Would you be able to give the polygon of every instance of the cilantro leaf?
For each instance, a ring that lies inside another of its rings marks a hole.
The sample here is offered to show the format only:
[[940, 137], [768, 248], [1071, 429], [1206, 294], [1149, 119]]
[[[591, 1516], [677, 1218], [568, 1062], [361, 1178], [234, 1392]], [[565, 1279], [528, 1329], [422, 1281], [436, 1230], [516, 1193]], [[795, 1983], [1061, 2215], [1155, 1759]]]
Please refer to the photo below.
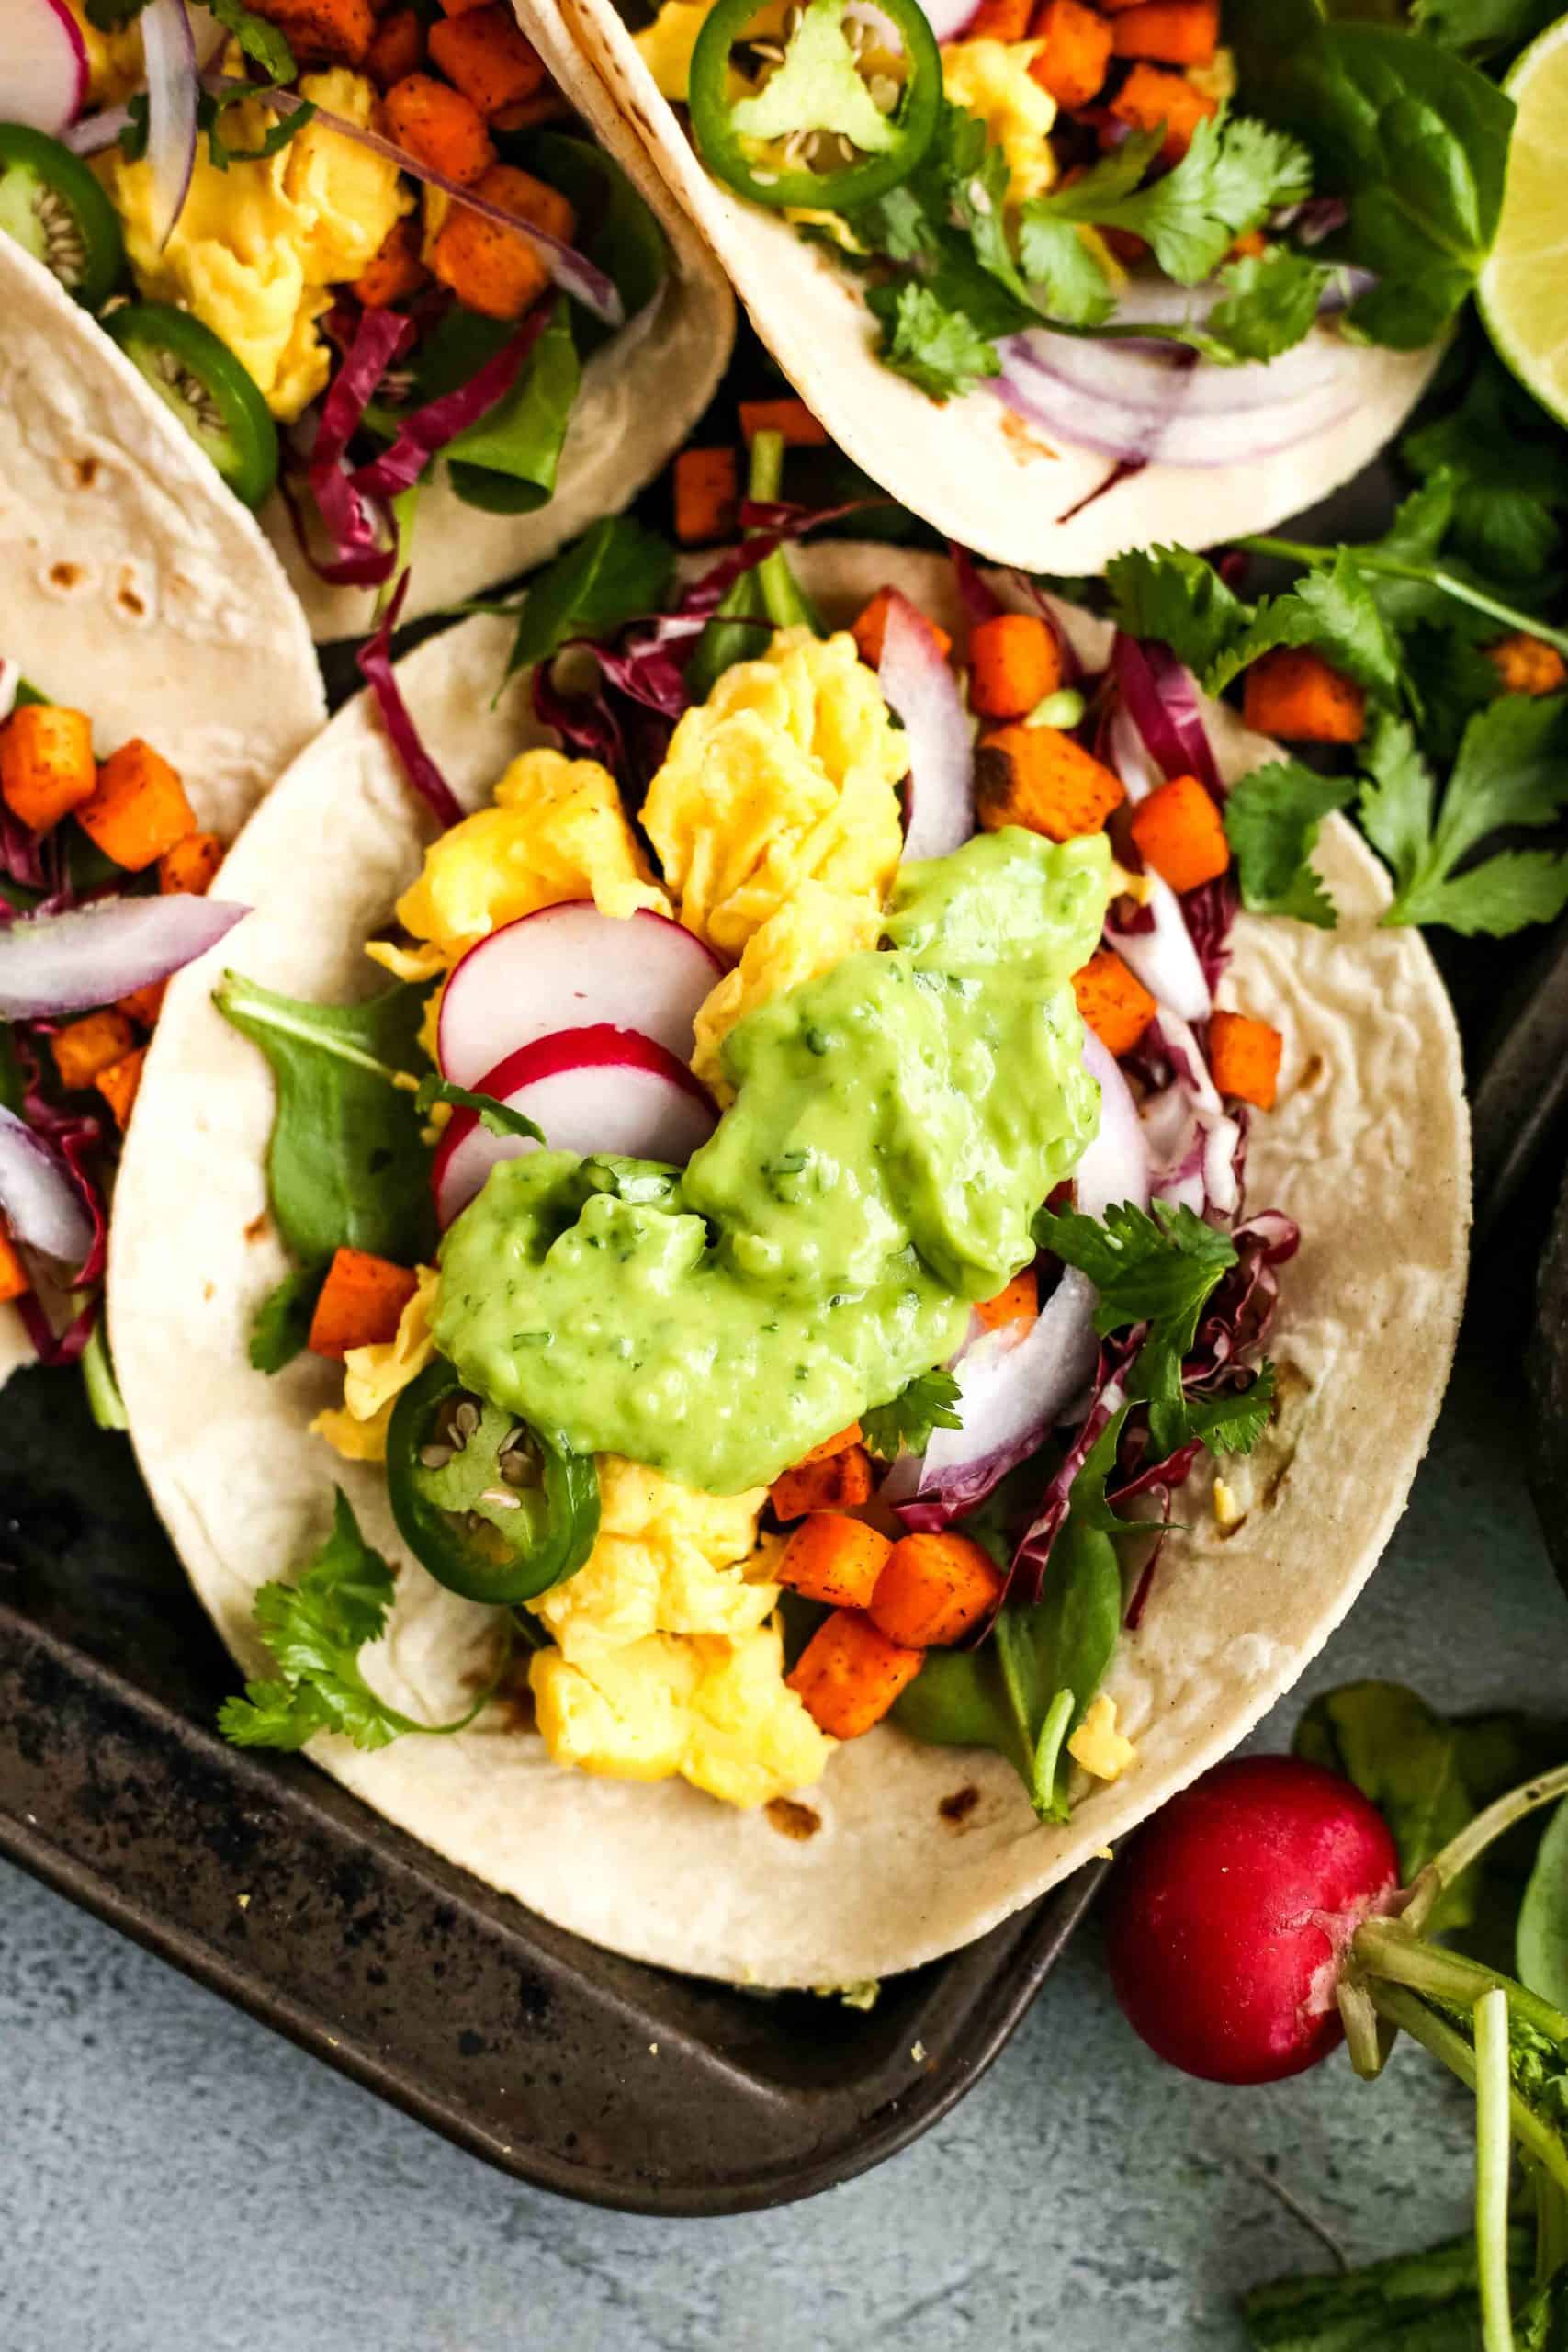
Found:
[[1294, 588], [1260, 603], [1244, 636], [1211, 662], [1204, 681], [1210, 692], [1218, 692], [1262, 653], [1281, 646], [1312, 646], [1359, 684], [1391, 698], [1398, 695], [1402, 682], [1400, 651], [1353, 549], [1341, 546], [1325, 567], [1305, 571]]
[[1365, 742], [1363, 758], [1366, 774], [1358, 797], [1358, 815], [1368, 838], [1393, 869], [1397, 892], [1403, 892], [1416, 875], [1430, 835], [1436, 797], [1434, 780], [1408, 723], [1384, 715], [1375, 721]]
[[1225, 356], [1237, 361], [1268, 361], [1300, 343], [1314, 324], [1332, 270], [1317, 260], [1276, 244], [1260, 255], [1248, 255], [1233, 262], [1221, 272], [1219, 282], [1224, 292], [1206, 321], [1205, 334], [1209, 342], [1221, 347]]
[[810, 0], [798, 16], [778, 66], [756, 96], [742, 99], [731, 108], [733, 129], [744, 136], [762, 140], [784, 139], [800, 131], [834, 133], [866, 153], [886, 152], [897, 137], [892, 122], [880, 111], [860, 71], [844, 29], [844, 0]]
[[[407, 1734], [449, 1734], [471, 1723], [493, 1693], [493, 1682], [458, 1720], [440, 1725], [421, 1724], [389, 1705], [368, 1686], [358, 1665], [359, 1650], [380, 1637], [394, 1594], [393, 1574], [384, 1557], [365, 1543], [347, 1497], [338, 1488], [333, 1532], [294, 1584], [269, 1582], [257, 1592], [254, 1607], [255, 1626], [278, 1665], [281, 1679], [247, 1682], [244, 1698], [231, 1697], [220, 1710], [219, 1728], [233, 1744], [296, 1748], [321, 1730], [337, 1731], [364, 1750], [377, 1749]], [[510, 1656], [510, 1639], [499, 1671], [503, 1673]]]
[[1115, 298], [1107, 269], [1079, 224], [1054, 219], [1027, 206], [1020, 225], [1020, 253], [1026, 277], [1039, 288], [1043, 306], [1052, 319], [1068, 325], [1093, 327], [1103, 324], [1115, 311]]
[[1209, 1398], [1187, 1399], [1186, 1415], [1189, 1436], [1199, 1437], [1213, 1453], [1250, 1454], [1268, 1426], [1273, 1409], [1277, 1379], [1272, 1363], [1265, 1362], [1246, 1388]]
[[[885, 363], [939, 401], [967, 393], [980, 382], [1000, 372], [1000, 360], [993, 343], [981, 334], [964, 312], [948, 307], [930, 287], [909, 280], [893, 288], [874, 289], [869, 300], [890, 332], [882, 353]], [[885, 305], [878, 297], [891, 297]]]
[[675, 557], [665, 541], [630, 516], [608, 516], [597, 522], [560, 555], [532, 576], [527, 587], [507, 664], [507, 677], [541, 663], [575, 638], [603, 639], [626, 623], [662, 609], [671, 585]]
[[481, 1125], [496, 1137], [522, 1137], [542, 1144], [547, 1140], [536, 1122], [494, 1097], [461, 1087], [431, 1072], [421, 1082], [414, 1098], [414, 1109], [419, 1115], [426, 1118], [436, 1102], [477, 1113]]
[[1503, 850], [1477, 865], [1465, 864], [1485, 838], [1505, 830], [1550, 826], [1568, 811], [1568, 710], [1559, 698], [1504, 695], [1475, 715], [1467, 726], [1434, 822], [1434, 786], [1407, 730], [1393, 726], [1375, 737], [1368, 756], [1373, 781], [1361, 796], [1360, 813], [1369, 836], [1394, 867], [1395, 897], [1384, 922], [1440, 922], [1462, 933], [1505, 935], [1531, 922], [1551, 920], [1568, 904], [1568, 853]]
[[305, 1349], [316, 1304], [326, 1275], [328, 1261], [289, 1272], [261, 1303], [254, 1316], [248, 1351], [252, 1367], [270, 1375], [280, 1371]]
[[886, 1460], [894, 1460], [901, 1450], [922, 1454], [935, 1428], [961, 1428], [961, 1416], [952, 1408], [961, 1397], [960, 1383], [950, 1374], [938, 1368], [913, 1377], [895, 1397], [883, 1406], [868, 1409], [861, 1415], [862, 1439], [869, 1451]]
[[1216, 569], [1201, 556], [1180, 547], [1157, 545], [1119, 555], [1109, 562], [1105, 574], [1118, 627], [1131, 637], [1157, 639], [1167, 645], [1187, 667], [1205, 678], [1223, 655], [1247, 634], [1253, 612], [1226, 584]]
[[1320, 927], [1332, 927], [1336, 920], [1335, 907], [1310, 861], [1325, 817], [1355, 797], [1354, 779], [1322, 775], [1296, 762], [1281, 760], [1255, 770], [1234, 787], [1224, 808], [1225, 830], [1235, 857], [1243, 904], [1249, 911], [1292, 917]]

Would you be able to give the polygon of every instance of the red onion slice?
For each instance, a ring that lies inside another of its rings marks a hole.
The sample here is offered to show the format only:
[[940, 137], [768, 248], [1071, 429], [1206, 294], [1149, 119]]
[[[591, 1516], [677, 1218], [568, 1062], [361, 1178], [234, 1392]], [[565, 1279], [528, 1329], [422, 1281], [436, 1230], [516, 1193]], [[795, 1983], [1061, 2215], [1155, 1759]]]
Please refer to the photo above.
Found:
[[250, 910], [184, 893], [155, 897], [110, 899], [59, 913], [32, 915], [0, 929], [0, 1017], [10, 1019], [47, 1018], [111, 1003], [136, 989], [166, 978], [216, 944]]
[[59, 134], [63, 144], [79, 156], [86, 157], [101, 152], [115, 143], [131, 121], [131, 107], [127, 104], [95, 111], [85, 116]]
[[1357, 389], [1341, 372], [1293, 397], [1232, 413], [1190, 412], [1187, 402], [1207, 363], [1200, 363], [1173, 383], [1166, 408], [1136, 407], [1066, 381], [1019, 336], [1005, 344], [1002, 372], [988, 379], [988, 389], [1009, 407], [1059, 437], [1126, 464], [1161, 463], [1191, 468], [1232, 467], [1275, 455], [1342, 421], [1357, 405]]
[[11, 1111], [0, 1105], [0, 1211], [14, 1238], [64, 1268], [80, 1268], [93, 1249], [94, 1227], [64, 1160]]
[[1196, 682], [1166, 645], [1155, 640], [1137, 640], [1120, 631], [1112, 643], [1111, 663], [1124, 703], [1151, 756], [1167, 780], [1191, 774], [1217, 797], [1223, 797], [1223, 787], [1203, 722]]
[[1035, 328], [1009, 340], [1008, 355], [1016, 348], [1057, 381], [1099, 401], [1166, 418], [1178, 407], [1185, 417], [1242, 416], [1302, 396], [1344, 376], [1345, 349], [1327, 335], [1311, 336], [1273, 360], [1233, 365], [1197, 361], [1188, 347], [1169, 343], [1098, 342]]
[[1143, 910], [1150, 920], [1146, 928], [1116, 932], [1113, 938], [1117, 952], [1161, 1006], [1186, 1022], [1206, 1019], [1212, 1010], [1212, 994], [1177, 895], [1160, 876], [1150, 869], [1144, 878], [1148, 894]]
[[955, 681], [931, 624], [908, 599], [897, 592], [889, 598], [878, 680], [885, 700], [902, 723], [908, 744], [907, 825], [903, 856], [909, 859], [943, 856], [962, 845], [975, 831], [973, 733]]
[[1101, 1219], [1111, 1204], [1129, 1202], [1145, 1208], [1149, 1197], [1149, 1150], [1138, 1110], [1122, 1069], [1094, 1031], [1085, 1028], [1083, 1064], [1100, 1088], [1100, 1115], [1097, 1132], [1079, 1161], [1075, 1176], [1077, 1206], [1084, 1215]]
[[195, 42], [184, 0], [149, 0], [140, 17], [148, 85], [147, 158], [153, 182], [155, 198], [152, 226], [159, 248], [164, 247], [184, 206], [193, 173], [197, 153], [198, 86]]

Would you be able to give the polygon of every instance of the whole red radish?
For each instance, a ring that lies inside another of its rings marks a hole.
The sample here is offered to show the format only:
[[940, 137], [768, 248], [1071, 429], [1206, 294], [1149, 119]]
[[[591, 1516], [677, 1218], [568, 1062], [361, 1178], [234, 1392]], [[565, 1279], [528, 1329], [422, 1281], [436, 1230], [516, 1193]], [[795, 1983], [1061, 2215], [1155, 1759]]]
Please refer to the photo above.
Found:
[[1351, 1783], [1327, 1770], [1293, 1758], [1258, 1756], [1223, 1762], [1178, 1796], [1134, 1838], [1112, 1873], [1107, 1913], [1109, 1959], [1116, 1996], [1131, 2025], [1157, 2054], [1195, 2076], [1235, 2085], [1273, 2081], [1304, 2071], [1326, 2054], [1343, 2036], [1334, 1995], [1337, 1965], [1357, 1927], [1382, 1906], [1398, 1883], [1397, 1849], [1382, 1816]]

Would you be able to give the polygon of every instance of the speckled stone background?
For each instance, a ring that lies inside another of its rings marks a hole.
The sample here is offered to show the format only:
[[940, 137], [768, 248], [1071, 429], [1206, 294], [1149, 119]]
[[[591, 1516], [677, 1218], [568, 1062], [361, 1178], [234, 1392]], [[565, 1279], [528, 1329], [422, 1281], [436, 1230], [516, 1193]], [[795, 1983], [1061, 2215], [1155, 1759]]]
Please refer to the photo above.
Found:
[[[1214, 2352], [1244, 2344], [1234, 2299], [1250, 2282], [1332, 2259], [1310, 2219], [1354, 2261], [1413, 2248], [1465, 2225], [1471, 2103], [1417, 2052], [1405, 2049], [1377, 2087], [1359, 2086], [1340, 2057], [1305, 2080], [1265, 2091], [1228, 2092], [1184, 2081], [1145, 2056], [1110, 2001], [1092, 1928], [1083, 1936], [994, 2070], [945, 2123], [882, 2170], [805, 2206], [722, 2222], [670, 2223], [589, 2211], [519, 2188], [396, 2114], [7, 1867], [0, 1865], [0, 2352], [479, 2352], [519, 2345], [562, 2352], [837, 2352], [879, 2345], [908, 2352], [995, 2352], [1049, 2344], [1053, 2352]], [[1367, 1597], [1260, 1743], [1283, 1745], [1305, 1692], [1361, 1674], [1399, 1676], [1442, 1706], [1509, 1703], [1561, 1713], [1568, 1623], [1520, 1479], [1520, 1407], [1511, 1381], [1472, 1345], [1398, 1540]]]

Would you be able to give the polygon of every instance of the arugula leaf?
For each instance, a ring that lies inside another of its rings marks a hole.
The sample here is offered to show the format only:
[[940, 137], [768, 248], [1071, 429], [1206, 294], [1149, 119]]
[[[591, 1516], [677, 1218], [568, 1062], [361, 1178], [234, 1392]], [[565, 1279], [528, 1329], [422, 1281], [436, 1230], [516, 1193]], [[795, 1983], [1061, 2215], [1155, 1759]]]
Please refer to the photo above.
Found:
[[276, 993], [231, 969], [214, 990], [214, 1002], [226, 1018], [265, 1053], [276, 1080], [277, 1104], [268, 1154], [269, 1199], [277, 1229], [292, 1255], [307, 1266], [322, 1262], [346, 1244], [411, 1265], [428, 1256], [434, 1236], [429, 1185], [429, 1152], [422, 1140], [411, 1072], [421, 1057], [417, 1040], [424, 1012], [424, 989], [402, 984], [357, 1005], [321, 1006]]
[[507, 664], [507, 676], [539, 664], [575, 639], [603, 639], [631, 621], [660, 610], [668, 599], [674, 566], [674, 552], [663, 539], [630, 516], [605, 516], [529, 581]]
[[1336, 909], [1311, 862], [1324, 817], [1355, 797], [1354, 779], [1325, 776], [1292, 760], [1269, 763], [1252, 772], [1233, 788], [1224, 809], [1225, 830], [1235, 858], [1243, 904], [1249, 911], [1287, 916], [1327, 929], [1336, 922]]
[[306, 1348], [315, 1308], [330, 1261], [291, 1271], [260, 1304], [254, 1317], [248, 1352], [252, 1367], [270, 1375], [279, 1372]]
[[1531, 922], [1553, 920], [1568, 902], [1568, 853], [1503, 850], [1476, 865], [1465, 865], [1485, 837], [1505, 829], [1545, 827], [1568, 809], [1568, 711], [1560, 698], [1503, 695], [1474, 716], [1466, 726], [1458, 756], [1434, 820], [1435, 786], [1407, 727], [1384, 720], [1367, 747], [1371, 780], [1361, 792], [1358, 809], [1368, 836], [1393, 867], [1396, 894], [1384, 923], [1441, 922], [1466, 934], [1505, 935]]
[[870, 1408], [860, 1416], [863, 1441], [870, 1452], [890, 1462], [902, 1451], [922, 1454], [935, 1427], [960, 1429], [963, 1417], [953, 1409], [962, 1394], [958, 1381], [943, 1369], [938, 1368], [914, 1376], [896, 1396], [884, 1406]]
[[1237, 361], [1267, 361], [1300, 343], [1314, 324], [1332, 271], [1326, 264], [1276, 244], [1261, 254], [1241, 257], [1222, 270], [1219, 282], [1224, 292], [1206, 321], [1205, 336], [1210, 344], [1223, 346], [1224, 356]]
[[376, 1750], [409, 1734], [448, 1735], [470, 1724], [493, 1694], [511, 1657], [509, 1639], [497, 1677], [460, 1718], [444, 1724], [422, 1724], [389, 1706], [367, 1683], [357, 1660], [361, 1648], [381, 1637], [395, 1590], [392, 1572], [384, 1557], [365, 1543], [347, 1497], [337, 1487], [333, 1531], [295, 1583], [269, 1582], [256, 1593], [254, 1613], [256, 1628], [277, 1663], [281, 1679], [246, 1682], [244, 1697], [225, 1700], [218, 1718], [221, 1734], [236, 1745], [297, 1749], [319, 1731], [337, 1731], [363, 1750]]
[[521, 1137], [543, 1144], [547, 1140], [538, 1124], [515, 1109], [485, 1093], [468, 1090], [432, 1073], [422, 1079], [414, 1097], [414, 1111], [424, 1119], [437, 1102], [477, 1113], [482, 1127], [497, 1137]]
[[964, 311], [947, 306], [929, 285], [907, 280], [895, 287], [872, 289], [867, 299], [874, 313], [882, 319], [886, 335], [882, 354], [885, 363], [939, 401], [964, 395], [984, 380], [999, 373], [1001, 363], [994, 345]]

